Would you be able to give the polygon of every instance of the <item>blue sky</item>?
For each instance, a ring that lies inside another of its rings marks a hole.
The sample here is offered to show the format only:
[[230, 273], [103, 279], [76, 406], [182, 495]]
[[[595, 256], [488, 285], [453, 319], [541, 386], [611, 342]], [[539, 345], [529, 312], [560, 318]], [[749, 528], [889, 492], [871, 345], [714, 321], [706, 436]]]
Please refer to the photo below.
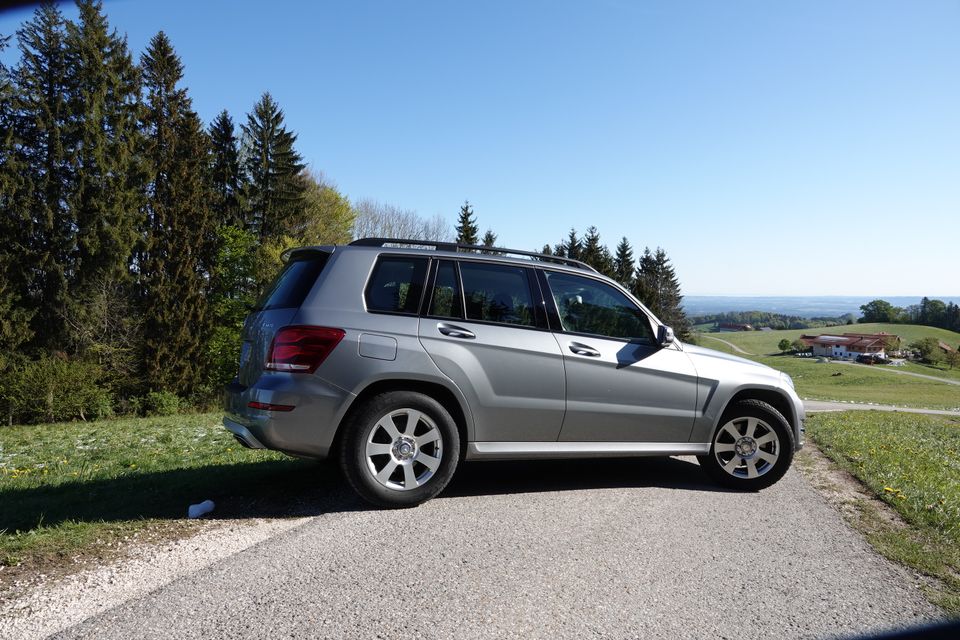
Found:
[[[636, 247], [663, 246], [673, 260], [685, 293], [693, 295], [952, 295], [960, 289], [960, 1], [644, 2], [601, 0], [590, 2], [224, 2], [107, 0], [106, 13], [138, 54], [157, 30], [167, 31], [185, 64], [186, 80], [196, 108], [207, 123], [224, 107], [239, 121], [266, 89], [282, 104], [303, 156], [352, 199], [371, 198], [453, 220], [464, 198], [473, 203], [482, 229], [493, 228], [503, 246], [532, 249], [594, 224], [611, 247], [625, 234]], [[9, 34], [30, 14], [21, 10], [0, 15], [0, 33]]]

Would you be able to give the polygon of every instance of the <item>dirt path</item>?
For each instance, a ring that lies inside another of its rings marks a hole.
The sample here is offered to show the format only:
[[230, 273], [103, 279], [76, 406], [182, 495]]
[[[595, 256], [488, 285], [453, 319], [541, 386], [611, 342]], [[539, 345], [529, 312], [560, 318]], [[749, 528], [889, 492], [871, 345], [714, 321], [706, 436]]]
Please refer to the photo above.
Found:
[[908, 371], [904, 371], [892, 368], [885, 365], [869, 365], [858, 363], [839, 360], [832, 360], [830, 364], [843, 364], [864, 367], [868, 367], [874, 370], [881, 371], [892, 374], [910, 376], [958, 386], [960, 386], [960, 380], [937, 377], [932, 375], [924, 374]]
[[953, 416], [960, 416], [960, 411], [930, 409], [899, 407], [900, 406], [830, 401], [804, 400], [804, 406], [807, 413], [824, 412], [833, 412], [855, 410], [872, 410], [890, 412], [898, 412]]
[[702, 337], [704, 337], [721, 342], [728, 346], [736, 352], [745, 355], [758, 355], [744, 350], [738, 346], [726, 340], [709, 335], [705, 334], [701, 334]]

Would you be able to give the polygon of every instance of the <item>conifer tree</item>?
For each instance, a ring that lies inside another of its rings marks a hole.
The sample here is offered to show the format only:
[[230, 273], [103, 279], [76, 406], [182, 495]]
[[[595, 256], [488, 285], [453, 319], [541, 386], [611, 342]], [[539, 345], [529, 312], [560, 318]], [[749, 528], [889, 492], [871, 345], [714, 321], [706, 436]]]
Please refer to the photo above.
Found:
[[632, 247], [626, 237], [623, 236], [617, 247], [613, 263], [614, 278], [618, 281], [625, 287], [629, 289], [633, 286], [635, 263]]
[[689, 338], [690, 326], [682, 307], [682, 296], [680, 292], [680, 285], [672, 265], [664, 250], [658, 247], [654, 254], [647, 246], [639, 261], [633, 292], [662, 322], [673, 328], [677, 336], [684, 339]]
[[476, 245], [479, 244], [479, 229], [474, 216], [472, 207], [467, 200], [461, 206], [456, 227], [456, 242], [460, 244]]
[[568, 234], [567, 240], [560, 245], [560, 251], [557, 251], [557, 255], [573, 259], [579, 260], [582, 252], [582, 243], [577, 234], [575, 229], [571, 228]]
[[590, 226], [588, 230], [583, 242], [583, 246], [578, 259], [593, 267], [602, 274], [610, 276], [613, 272], [613, 259], [608, 250], [605, 246], [601, 244], [599, 232], [595, 226]]
[[488, 247], [492, 247], [496, 246], [497, 239], [497, 235], [490, 229], [488, 229], [483, 236], [482, 241], [483, 246]]
[[[8, 366], [10, 357], [21, 345], [33, 336], [28, 324], [34, 312], [27, 305], [26, 295], [30, 279], [29, 252], [31, 221], [26, 214], [31, 190], [20, 138], [16, 106], [16, 90], [9, 70], [0, 59], [0, 239], [0, 348], [0, 376]], [[9, 37], [0, 38], [0, 54], [8, 45]]]
[[69, 303], [68, 278], [73, 271], [76, 242], [76, 221], [67, 205], [74, 176], [73, 160], [77, 145], [71, 137], [70, 103], [74, 92], [66, 43], [66, 25], [61, 13], [53, 3], [46, 2], [35, 10], [33, 17], [18, 30], [17, 37], [21, 58], [14, 72], [18, 99], [16, 125], [23, 154], [22, 168], [30, 184], [30, 191], [24, 199], [29, 237], [26, 260], [31, 266], [30, 299], [27, 306], [35, 311], [32, 320], [36, 346], [48, 349], [61, 349], [66, 339], [63, 320]]
[[223, 110], [215, 119], [209, 129], [211, 147], [210, 154], [212, 199], [211, 206], [219, 226], [227, 225], [243, 229], [245, 223], [243, 213], [241, 197], [245, 184], [240, 159], [238, 143], [234, 123], [227, 111]]
[[207, 338], [209, 334], [209, 317], [205, 293], [209, 264], [213, 260], [211, 243], [213, 222], [209, 206], [209, 186], [207, 180], [208, 140], [185, 89], [178, 86], [183, 74], [183, 66], [166, 35], [161, 31], [151, 39], [141, 62], [147, 94], [143, 127], [146, 138], [145, 150], [151, 169], [146, 210], [143, 258], [140, 274], [140, 287], [144, 308], [145, 372], [150, 388], [187, 395], [195, 391], [204, 371]]
[[72, 83], [77, 89], [73, 96], [72, 136], [78, 146], [74, 164], [75, 178], [67, 204], [77, 224], [77, 259], [72, 280], [73, 298], [84, 299], [88, 288], [106, 283], [128, 282], [130, 278], [130, 259], [138, 234], [145, 176], [140, 156], [142, 141], [138, 127], [140, 75], [127, 47], [126, 39], [111, 30], [99, 0], [78, 0], [79, 23], [67, 23], [66, 45], [71, 63]]
[[653, 312], [659, 316], [659, 292], [657, 268], [656, 261], [648, 246], [638, 260], [633, 283], [632, 293]]
[[263, 240], [278, 240], [285, 232], [287, 222], [301, 213], [304, 207], [304, 183], [298, 177], [304, 166], [301, 157], [294, 147], [297, 137], [284, 126], [284, 113], [269, 93], [264, 93], [247, 117], [247, 123], [242, 126], [243, 135], [242, 150], [243, 162], [249, 181], [247, 185], [247, 221], [251, 229]]

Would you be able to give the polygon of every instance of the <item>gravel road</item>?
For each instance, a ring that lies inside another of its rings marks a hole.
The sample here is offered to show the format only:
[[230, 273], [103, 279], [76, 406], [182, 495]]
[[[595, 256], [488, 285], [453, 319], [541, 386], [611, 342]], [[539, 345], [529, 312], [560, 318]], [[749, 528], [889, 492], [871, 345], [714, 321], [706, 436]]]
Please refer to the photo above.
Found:
[[[239, 637], [420, 638], [579, 638], [590, 637], [699, 638], [703, 637], [782, 638], [841, 636], [926, 622], [943, 614], [923, 599], [916, 577], [876, 555], [795, 469], [773, 488], [754, 494], [729, 493], [709, 484], [692, 458], [467, 464], [444, 495], [416, 509], [372, 512], [357, 501], [329, 467], [318, 469], [318, 489], [306, 520], [200, 569], [193, 567], [152, 591], [136, 596], [61, 632], [61, 638], [235, 638]], [[202, 535], [194, 542], [197, 554], [205, 553]], [[56, 614], [49, 606], [35, 616]]]

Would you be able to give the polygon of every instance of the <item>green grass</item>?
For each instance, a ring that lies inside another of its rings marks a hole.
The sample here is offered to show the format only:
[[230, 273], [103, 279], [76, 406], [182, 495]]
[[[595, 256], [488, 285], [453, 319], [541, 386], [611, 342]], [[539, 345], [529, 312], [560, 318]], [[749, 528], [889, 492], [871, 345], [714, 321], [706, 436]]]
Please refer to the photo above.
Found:
[[856, 333], [874, 333], [885, 332], [899, 335], [904, 346], [916, 340], [926, 337], [935, 337], [955, 347], [960, 344], [960, 333], [938, 328], [915, 325], [869, 323], [800, 330], [755, 331], [747, 332], [729, 332], [712, 334], [737, 345], [749, 352], [756, 354], [773, 354], [779, 352], [778, 342], [786, 337], [791, 342], [803, 334], [814, 335], [849, 332]]
[[873, 367], [845, 364], [819, 363], [812, 359], [797, 358], [792, 356], [774, 357], [753, 357], [753, 359], [785, 372], [792, 376], [798, 394], [806, 399], [832, 400], [893, 405], [907, 407], [960, 410], [960, 386], [913, 377], [893, 374]]
[[[749, 358], [790, 374], [794, 381], [798, 394], [805, 399], [832, 400], [894, 405], [908, 407], [960, 410], [960, 386], [891, 373], [881, 365], [869, 366], [817, 362], [815, 358], [800, 358], [788, 355], [755, 355], [745, 356], [707, 334], [701, 334], [701, 344], [705, 347]], [[714, 335], [755, 354], [764, 353], [771, 342], [776, 353], [777, 335], [792, 334], [800, 335], [800, 331], [720, 333]], [[895, 369], [960, 380], [960, 372], [953, 373], [921, 365], [912, 364]], [[950, 333], [943, 330], [905, 325], [855, 325], [869, 331], [901, 327], [917, 330]]]
[[861, 523], [869, 540], [886, 556], [939, 580], [943, 589], [934, 595], [937, 602], [954, 615], [960, 614], [960, 418], [877, 412], [845, 412], [812, 415], [807, 424], [807, 432], [824, 453], [862, 482], [900, 515], [909, 526], [905, 528], [893, 526], [874, 515]]
[[924, 364], [909, 362], [896, 368], [900, 370], [943, 378], [960, 380], [960, 368], [950, 368], [945, 363], [931, 364]]
[[143, 528], [162, 529], [164, 524], [185, 518], [188, 505], [210, 498], [217, 502], [216, 517], [244, 517], [258, 514], [258, 501], [281, 492], [288, 504], [292, 486], [307, 487], [318, 473], [316, 463], [293, 460], [275, 452], [243, 450], [220, 425], [221, 413], [165, 417], [9, 427], [0, 427], [0, 564], [30, 568], [84, 553], [99, 553], [120, 539], [144, 533]]

